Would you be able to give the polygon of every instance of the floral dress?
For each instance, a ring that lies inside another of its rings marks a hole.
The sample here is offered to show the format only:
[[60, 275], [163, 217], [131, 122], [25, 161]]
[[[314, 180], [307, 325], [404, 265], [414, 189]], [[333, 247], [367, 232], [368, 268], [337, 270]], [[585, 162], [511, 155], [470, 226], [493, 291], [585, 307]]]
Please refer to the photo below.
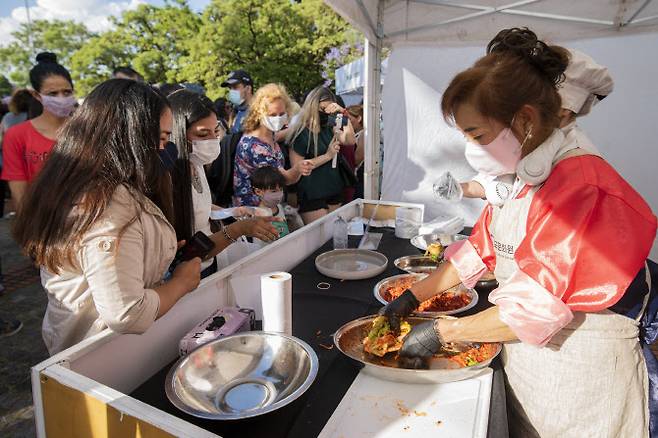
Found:
[[280, 147], [276, 143], [272, 146], [253, 136], [243, 136], [237, 147], [235, 157], [233, 206], [258, 206], [260, 201], [253, 191], [250, 178], [251, 173], [257, 168], [267, 166], [271, 166], [277, 169], [283, 169], [285, 164], [285, 159]]

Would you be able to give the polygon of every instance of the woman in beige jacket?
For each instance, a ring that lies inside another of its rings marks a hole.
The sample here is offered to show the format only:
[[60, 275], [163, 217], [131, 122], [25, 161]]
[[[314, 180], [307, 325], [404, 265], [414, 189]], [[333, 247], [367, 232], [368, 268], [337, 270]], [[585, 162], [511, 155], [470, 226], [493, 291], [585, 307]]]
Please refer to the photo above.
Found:
[[48, 294], [49, 301], [43, 324], [43, 336], [50, 353], [55, 354], [108, 327], [119, 333], [143, 333], [184, 295], [195, 289], [199, 281], [200, 259], [180, 264], [168, 281], [163, 281], [177, 250], [176, 236], [171, 223], [171, 181], [160, 157], [171, 132], [172, 116], [166, 98], [147, 85], [135, 81], [114, 79], [97, 86], [64, 127], [50, 157], [39, 176], [28, 190], [14, 230], [17, 241], [42, 268], [42, 282]]

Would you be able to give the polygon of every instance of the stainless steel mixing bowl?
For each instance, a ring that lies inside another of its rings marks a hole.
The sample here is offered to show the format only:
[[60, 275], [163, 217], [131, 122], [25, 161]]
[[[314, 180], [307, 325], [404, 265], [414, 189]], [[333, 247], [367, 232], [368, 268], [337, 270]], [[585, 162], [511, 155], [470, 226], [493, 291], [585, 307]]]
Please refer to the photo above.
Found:
[[168, 373], [165, 384], [166, 395], [176, 407], [189, 414], [201, 418], [223, 420], [234, 420], [258, 416], [278, 409], [295, 400], [307, 390], [315, 379], [318, 369], [317, 355], [307, 343], [294, 337], [272, 332], [246, 332], [213, 341], [195, 350], [178, 361]]

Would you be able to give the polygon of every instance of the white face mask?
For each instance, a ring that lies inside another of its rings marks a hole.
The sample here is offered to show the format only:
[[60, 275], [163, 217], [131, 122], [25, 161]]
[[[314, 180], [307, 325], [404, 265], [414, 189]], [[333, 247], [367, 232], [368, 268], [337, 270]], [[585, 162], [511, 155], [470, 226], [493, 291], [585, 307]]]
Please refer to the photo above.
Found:
[[207, 140], [196, 140], [192, 141], [192, 151], [190, 154], [189, 159], [191, 163], [201, 166], [212, 163], [220, 154], [220, 139], [209, 139]]
[[262, 122], [265, 127], [274, 132], [280, 131], [288, 122], [288, 118], [287, 114], [284, 114], [280, 116], [269, 116], [263, 117]]
[[496, 177], [502, 175], [516, 173], [516, 166], [521, 158], [521, 145], [512, 132], [510, 128], [504, 128], [492, 142], [486, 145], [481, 145], [468, 140], [466, 143], [465, 156], [470, 165], [478, 172], [487, 175]]
[[244, 101], [244, 99], [241, 94], [240, 90], [232, 89], [230, 89], [228, 95], [228, 100], [235, 105], [241, 105]]

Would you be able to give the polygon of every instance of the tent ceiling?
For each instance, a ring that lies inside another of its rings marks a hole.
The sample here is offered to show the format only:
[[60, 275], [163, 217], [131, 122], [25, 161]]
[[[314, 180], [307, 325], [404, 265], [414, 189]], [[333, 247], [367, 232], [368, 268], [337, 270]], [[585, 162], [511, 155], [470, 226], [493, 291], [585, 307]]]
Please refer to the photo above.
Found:
[[[397, 42], [432, 43], [439, 42], [443, 45], [459, 45], [490, 40], [501, 28], [527, 26], [546, 39], [556, 41], [629, 33], [658, 31], [658, 0], [474, 0], [467, 2], [436, 0], [324, 0], [330, 6], [373, 41], [379, 35], [387, 45]], [[379, 13], [381, 16], [381, 27], [377, 26]]]

